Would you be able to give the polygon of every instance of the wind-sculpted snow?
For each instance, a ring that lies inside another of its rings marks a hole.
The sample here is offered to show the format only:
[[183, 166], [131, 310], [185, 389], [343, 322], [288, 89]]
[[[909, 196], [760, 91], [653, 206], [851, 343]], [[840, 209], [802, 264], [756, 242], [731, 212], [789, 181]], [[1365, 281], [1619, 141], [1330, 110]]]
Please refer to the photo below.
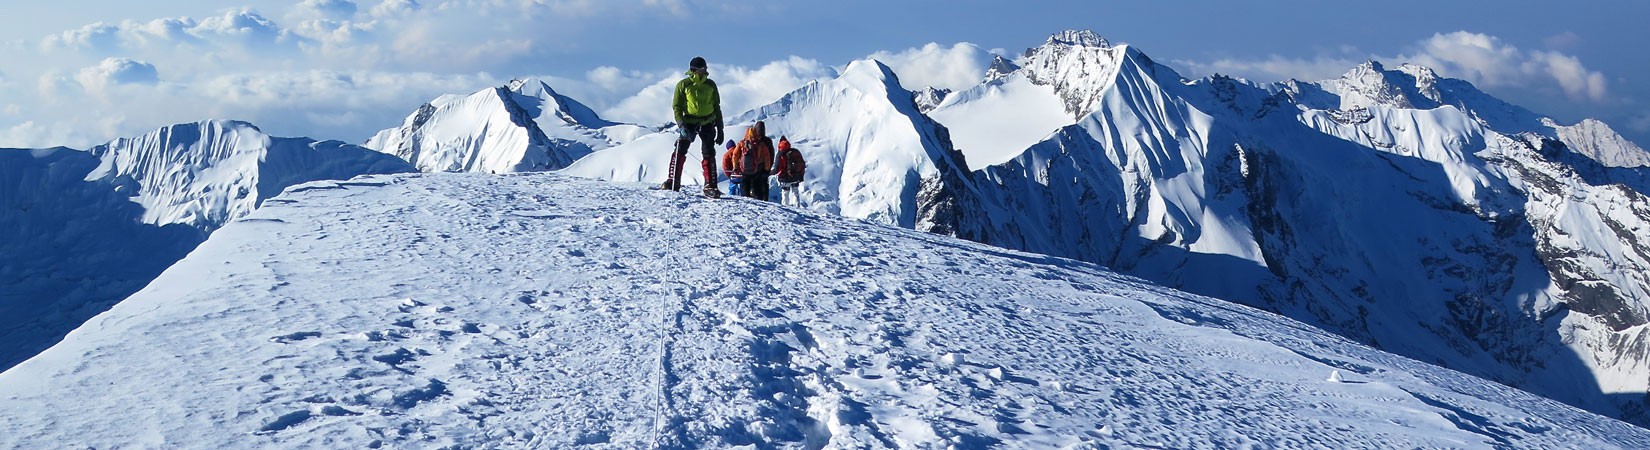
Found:
[[299, 186], [225, 228], [141, 292], [96, 318], [41, 356], [0, 375], [0, 447], [337, 448], [559, 448], [590, 445], [615, 448], [1251, 448], [1645, 448], [1650, 432], [1485, 381], [1374, 350], [1269, 313], [1148, 285], [1095, 266], [743, 199], [720, 200], [553, 175], [428, 174], [379, 176]]
[[412, 167], [394, 158], [340, 142], [269, 137], [246, 122], [210, 121], [167, 127], [139, 137], [119, 139], [86, 152], [63, 148], [43, 150], [0, 150], [0, 222], [0, 301], [0, 369], [9, 367], [41, 351], [87, 319], [139, 289], [227, 221], [244, 216], [289, 185], [320, 179], [342, 179], [362, 174], [409, 171]]

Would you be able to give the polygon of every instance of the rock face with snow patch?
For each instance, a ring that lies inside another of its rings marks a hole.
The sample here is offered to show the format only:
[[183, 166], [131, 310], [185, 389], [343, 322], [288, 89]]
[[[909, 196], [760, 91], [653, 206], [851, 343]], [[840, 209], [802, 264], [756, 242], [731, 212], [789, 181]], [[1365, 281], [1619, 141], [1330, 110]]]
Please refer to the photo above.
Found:
[[1111, 46], [1084, 33], [1064, 33], [1025, 53], [1020, 71], [954, 94], [930, 114], [953, 129], [1006, 120], [998, 108], [970, 107], [991, 102], [1052, 106], [1015, 109], [1016, 117], [1063, 113], [1077, 116], [1075, 123], [1044, 120], [1045, 138], [1017, 150], [1004, 138], [958, 135], [959, 146], [969, 153], [985, 209], [972, 214], [987, 243], [1098, 262], [1157, 282], [1277, 311], [1394, 352], [1486, 377], [1610, 415], [1649, 425], [1643, 395], [1650, 386], [1644, 347], [1650, 275], [1650, 229], [1644, 169], [1631, 167], [1644, 152], [1595, 122], [1565, 127], [1422, 67], [1407, 64], [1391, 71], [1377, 63], [1362, 64], [1338, 80], [1257, 85], [1221, 76], [1189, 81], [1128, 46]]
[[138, 289], [225, 223], [245, 216], [292, 184], [324, 179], [344, 179], [363, 174], [411, 171], [411, 166], [392, 157], [335, 141], [269, 137], [247, 122], [209, 121], [171, 126], [137, 137], [119, 139], [84, 152], [65, 148], [37, 150], [0, 149], [0, 208], [8, 212], [0, 216], [0, 284], [7, 288], [0, 292], [0, 368], [10, 367], [51, 345], [76, 326]]
[[35, 359], [0, 374], [0, 447], [561, 448], [593, 445], [620, 448], [1136, 448], [1336, 447], [1341, 448], [1575, 447], [1609, 449], [1650, 447], [1650, 432], [1473, 377], [1381, 352], [1270, 313], [1148, 285], [1093, 265], [748, 201], [713, 200], [548, 174], [502, 177], [473, 174], [408, 174], [301, 186], [223, 230], [144, 289]]
[[540, 80], [514, 80], [509, 85], [483, 90], [467, 96], [447, 95], [421, 106], [400, 127], [383, 130], [367, 141], [364, 146], [399, 157], [428, 172], [470, 172], [505, 173], [561, 169], [596, 149], [607, 148], [631, 133], [634, 126], [614, 123], [601, 119], [594, 111], [572, 99], [557, 93]]

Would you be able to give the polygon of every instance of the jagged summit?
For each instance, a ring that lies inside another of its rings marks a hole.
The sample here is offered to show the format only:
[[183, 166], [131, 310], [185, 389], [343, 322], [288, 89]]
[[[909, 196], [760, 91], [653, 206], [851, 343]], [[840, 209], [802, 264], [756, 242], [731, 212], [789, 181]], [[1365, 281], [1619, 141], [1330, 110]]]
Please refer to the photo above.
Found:
[[[1031, 82], [1038, 84], [1052, 86], [1065, 104], [1066, 112], [1072, 116], [1074, 121], [1093, 111], [1103, 91], [1112, 86], [1117, 71], [1130, 51], [1127, 46], [1073, 45], [1057, 39], [1060, 35], [1055, 35], [1047, 44], [1027, 50], [1024, 56], [1015, 62], [1022, 68], [1016, 73], [1024, 73]], [[1067, 37], [1079, 37], [1085, 34], [1079, 33]]]
[[1046, 40], [1044, 46], [1053, 46], [1057, 45], [1087, 47], [1098, 48], [1108, 48], [1112, 46], [1109, 41], [1092, 30], [1083, 29], [1085, 30], [1068, 30], [1059, 32], [1052, 35]]
[[1341, 104], [1337, 107], [1342, 110], [1365, 108], [1372, 105], [1381, 105], [1406, 109], [1430, 109], [1439, 106], [1442, 98], [1437, 89], [1437, 79], [1432, 69], [1406, 63], [1396, 70], [1388, 70], [1380, 62], [1371, 60], [1356, 66], [1338, 79], [1325, 82], [1326, 88], [1339, 93], [1341, 97]]
[[997, 54], [989, 66], [983, 78], [983, 82], [990, 82], [1004, 78], [1019, 70], [1020, 66], [1016, 64], [1012, 61]]
[[947, 96], [953, 92], [948, 89], [942, 89], [929, 86], [917, 91], [913, 92], [913, 99], [920, 111], [926, 113], [932, 110], [944, 101]]

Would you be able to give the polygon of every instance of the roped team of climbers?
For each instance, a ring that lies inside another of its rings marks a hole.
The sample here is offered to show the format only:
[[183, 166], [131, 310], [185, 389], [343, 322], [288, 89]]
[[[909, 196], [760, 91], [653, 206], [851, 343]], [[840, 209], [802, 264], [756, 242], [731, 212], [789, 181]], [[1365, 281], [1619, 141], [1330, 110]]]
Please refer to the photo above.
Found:
[[[709, 77], [706, 62], [703, 57], [694, 57], [685, 78], [678, 82], [673, 95], [672, 107], [679, 134], [662, 189], [680, 190], [682, 168], [686, 161], [687, 150], [696, 139], [701, 141], [702, 168], [705, 181], [703, 191], [705, 196], [717, 199], [721, 195], [716, 174], [715, 143], [723, 140], [723, 116], [720, 106], [720, 96], [715, 83]], [[729, 193], [770, 202], [770, 177], [775, 177], [781, 186], [781, 203], [797, 207], [800, 200], [798, 192], [806, 167], [801, 153], [782, 135], [776, 148], [774, 142], [766, 133], [765, 122], [757, 121], [739, 142], [728, 140], [721, 161], [722, 171], [730, 183]]]

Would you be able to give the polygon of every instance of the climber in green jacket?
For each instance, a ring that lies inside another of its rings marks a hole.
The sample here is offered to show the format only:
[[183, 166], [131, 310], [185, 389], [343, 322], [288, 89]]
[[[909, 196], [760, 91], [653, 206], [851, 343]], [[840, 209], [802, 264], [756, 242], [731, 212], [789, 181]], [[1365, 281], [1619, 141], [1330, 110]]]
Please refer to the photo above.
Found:
[[680, 190], [681, 174], [688, 148], [696, 138], [702, 143], [702, 166], [704, 178], [704, 195], [715, 198], [720, 196], [717, 177], [715, 144], [723, 140], [723, 116], [720, 104], [720, 95], [715, 82], [708, 77], [707, 63], [703, 57], [695, 57], [691, 61], [686, 77], [677, 83], [673, 97], [672, 108], [679, 135], [663, 189]]

